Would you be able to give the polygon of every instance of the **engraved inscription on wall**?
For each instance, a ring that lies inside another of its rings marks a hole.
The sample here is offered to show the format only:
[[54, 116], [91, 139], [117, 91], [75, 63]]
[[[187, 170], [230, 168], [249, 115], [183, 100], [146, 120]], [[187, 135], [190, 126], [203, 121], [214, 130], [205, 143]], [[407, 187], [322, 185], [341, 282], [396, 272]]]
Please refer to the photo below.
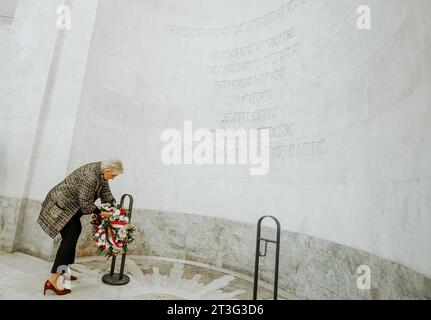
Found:
[[234, 37], [243, 34], [253, 33], [256, 30], [270, 26], [276, 23], [282, 22], [286, 20], [291, 12], [305, 3], [305, 0], [288, 0], [281, 5], [281, 6], [262, 15], [243, 22], [241, 23], [222, 27], [210, 28], [191, 26], [184, 26], [172, 24], [167, 24], [168, 31], [173, 35], [188, 38], [208, 38], [210, 39], [215, 38]]
[[[282, 96], [289, 83], [289, 60], [295, 57], [301, 47], [301, 39], [297, 36], [296, 25], [289, 25], [289, 16], [305, 4], [307, 0], [288, 0], [279, 7], [263, 15], [236, 25], [217, 28], [188, 27], [175, 25], [168, 25], [169, 31], [173, 35], [197, 40], [218, 38], [218, 49], [208, 52], [208, 64], [202, 67], [207, 78], [213, 85], [213, 91], [217, 97], [216, 114], [216, 122], [217, 128], [244, 128], [269, 129], [270, 137], [270, 159], [283, 159], [293, 157], [317, 156], [325, 153], [325, 147], [326, 139], [319, 137], [304, 139], [297, 137], [295, 129], [301, 124], [292, 119], [284, 111], [286, 105]], [[235, 43], [235, 37], [238, 37], [237, 46], [222, 46], [224, 39], [230, 44]]]

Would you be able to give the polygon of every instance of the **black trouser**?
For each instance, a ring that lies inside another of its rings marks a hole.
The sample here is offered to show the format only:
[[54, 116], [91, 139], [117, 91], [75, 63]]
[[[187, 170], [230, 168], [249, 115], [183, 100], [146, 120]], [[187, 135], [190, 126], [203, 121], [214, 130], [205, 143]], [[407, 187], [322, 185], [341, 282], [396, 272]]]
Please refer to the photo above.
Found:
[[[82, 228], [81, 224], [80, 219], [82, 215], [80, 209], [63, 228], [60, 232], [62, 239], [59, 247], [57, 251], [56, 257], [52, 268], [51, 273], [61, 273], [67, 270], [67, 266], [74, 263], [75, 259], [76, 248], [77, 242], [81, 232]], [[58, 267], [63, 266], [60, 268]]]

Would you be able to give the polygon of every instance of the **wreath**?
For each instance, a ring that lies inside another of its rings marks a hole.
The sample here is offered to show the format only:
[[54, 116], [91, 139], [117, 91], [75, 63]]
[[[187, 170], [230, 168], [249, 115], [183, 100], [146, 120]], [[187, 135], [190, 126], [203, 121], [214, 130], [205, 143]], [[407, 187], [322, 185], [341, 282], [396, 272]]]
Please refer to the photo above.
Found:
[[116, 256], [124, 251], [124, 247], [128, 244], [134, 241], [133, 234], [135, 227], [128, 222], [130, 222], [129, 215], [129, 211], [123, 208], [119, 208], [110, 206], [102, 206], [101, 210], [111, 213], [111, 217], [103, 218], [99, 214], [94, 214], [92, 218], [92, 226], [93, 224], [92, 234], [98, 248], [97, 253], [100, 254], [104, 254], [108, 257]]

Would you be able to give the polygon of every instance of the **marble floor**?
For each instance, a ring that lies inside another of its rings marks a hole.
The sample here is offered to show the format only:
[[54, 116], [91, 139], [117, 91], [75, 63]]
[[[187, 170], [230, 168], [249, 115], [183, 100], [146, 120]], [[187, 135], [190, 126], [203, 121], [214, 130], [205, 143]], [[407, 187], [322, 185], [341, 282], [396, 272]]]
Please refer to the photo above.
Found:
[[[247, 300], [252, 299], [253, 279], [248, 276], [203, 264], [188, 261], [166, 258], [142, 256], [127, 256], [125, 272], [130, 278], [130, 282], [123, 286], [111, 286], [102, 282], [102, 276], [110, 270], [110, 261], [103, 257], [91, 257], [77, 258], [75, 264], [71, 266], [72, 274], [78, 277], [77, 281], [71, 282], [72, 293], [64, 296], [57, 296], [50, 291], [43, 295], [43, 285], [49, 274], [51, 263], [35, 257], [18, 252], [12, 253], [0, 252], [0, 299], [31, 299], [35, 300], [42, 299], [75, 299], [79, 300], [88, 299], [138, 299], [151, 300], [158, 299], [169, 300], [174, 299], [183, 300], [225, 300], [236, 299]], [[272, 299], [272, 286], [261, 281], [258, 293], [259, 299]], [[279, 289], [279, 299], [296, 299], [296, 297], [285, 291]], [[117, 260], [117, 269], [119, 269], [120, 259]]]

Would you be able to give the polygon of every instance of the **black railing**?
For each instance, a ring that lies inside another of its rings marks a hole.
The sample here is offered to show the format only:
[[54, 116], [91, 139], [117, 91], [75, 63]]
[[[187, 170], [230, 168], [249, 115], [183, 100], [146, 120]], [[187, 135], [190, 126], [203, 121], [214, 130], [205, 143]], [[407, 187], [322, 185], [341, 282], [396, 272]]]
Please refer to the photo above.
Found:
[[[281, 232], [280, 225], [278, 219], [272, 216], [264, 216], [259, 219], [257, 226], [256, 247], [255, 262], [254, 283], [253, 296], [253, 300], [257, 299], [258, 282], [259, 262], [260, 257], [264, 257], [267, 255], [268, 243], [274, 243], [276, 246], [275, 265], [274, 278], [274, 282], [273, 299], [277, 301], [278, 289], [278, 280], [279, 264], [280, 242], [280, 230]], [[276, 240], [267, 239], [261, 237], [261, 229], [263, 220], [267, 218], [271, 218], [276, 222], [277, 228], [277, 235]], [[265, 244], [263, 254], [260, 250], [260, 247], [262, 240]]]
[[[112, 285], [124, 285], [128, 283], [131, 279], [126, 275], [124, 275], [124, 271], [126, 255], [127, 251], [127, 240], [123, 247], [121, 263], [120, 268], [120, 273], [114, 273], [116, 264], [116, 258], [115, 254], [112, 258], [111, 269], [109, 274], [105, 274], [102, 278], [102, 282]], [[128, 194], [124, 194], [121, 198], [119, 208], [123, 207], [125, 197], [127, 196], [129, 199], [128, 215], [129, 221], [130, 224], [131, 219], [133, 204], [133, 197]]]

